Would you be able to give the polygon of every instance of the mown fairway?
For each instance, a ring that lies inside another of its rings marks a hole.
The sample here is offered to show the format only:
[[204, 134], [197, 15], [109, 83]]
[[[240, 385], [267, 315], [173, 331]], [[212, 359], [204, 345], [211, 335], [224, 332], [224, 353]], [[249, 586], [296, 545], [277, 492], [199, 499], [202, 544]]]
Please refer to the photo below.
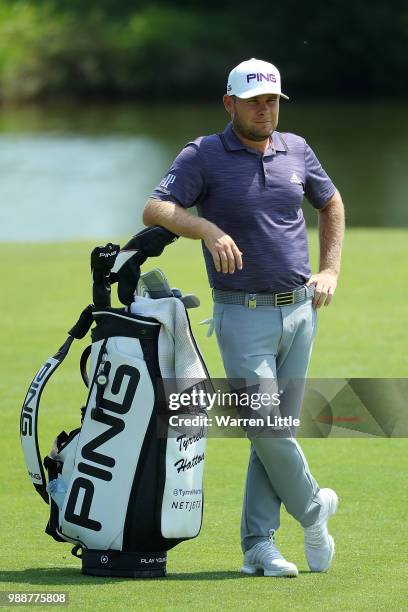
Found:
[[[182, 544], [169, 553], [167, 579], [139, 581], [85, 577], [80, 574], [79, 561], [70, 555], [70, 544], [57, 544], [42, 532], [47, 520], [47, 508], [36, 494], [25, 473], [18, 433], [20, 407], [30, 380], [42, 362], [58, 348], [83, 307], [90, 301], [89, 253], [94, 243], [0, 245], [5, 285], [2, 298], [1, 335], [2, 368], [1, 385], [2, 420], [1, 555], [0, 568], [3, 589], [19, 591], [69, 591], [71, 609], [85, 610], [205, 610], [228, 609], [265, 610], [352, 610], [408, 610], [407, 571], [408, 446], [406, 439], [308, 439], [301, 442], [319, 484], [335, 488], [341, 500], [338, 515], [330, 522], [337, 552], [331, 571], [326, 575], [310, 574], [304, 557], [302, 530], [284, 510], [277, 541], [285, 557], [297, 564], [302, 574], [294, 580], [240, 576], [239, 518], [248, 447], [246, 440], [216, 439], [209, 440], [205, 473], [205, 513], [202, 533], [196, 540]], [[408, 231], [404, 230], [348, 230], [341, 281], [332, 306], [319, 312], [319, 329], [309, 374], [314, 377], [405, 377], [408, 371], [407, 282]], [[211, 314], [211, 302], [198, 242], [180, 240], [143, 268], [162, 267], [173, 286], [200, 295], [202, 306], [191, 314], [193, 328], [212, 375], [223, 376], [214, 336], [205, 338], [206, 327], [197, 324]], [[45, 455], [59, 430], [76, 427], [85, 392], [78, 370], [78, 359], [86, 340], [74, 344], [71, 353], [45, 392], [42, 406], [40, 442]], [[317, 263], [316, 234], [311, 232], [311, 261]]]

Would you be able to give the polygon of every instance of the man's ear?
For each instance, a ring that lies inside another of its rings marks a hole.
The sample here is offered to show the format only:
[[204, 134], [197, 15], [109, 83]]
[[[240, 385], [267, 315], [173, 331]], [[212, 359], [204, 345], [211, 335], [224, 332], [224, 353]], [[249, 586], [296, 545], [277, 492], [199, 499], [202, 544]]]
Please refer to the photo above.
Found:
[[223, 103], [226, 110], [230, 115], [233, 113], [234, 109], [234, 101], [233, 97], [226, 94], [223, 97]]

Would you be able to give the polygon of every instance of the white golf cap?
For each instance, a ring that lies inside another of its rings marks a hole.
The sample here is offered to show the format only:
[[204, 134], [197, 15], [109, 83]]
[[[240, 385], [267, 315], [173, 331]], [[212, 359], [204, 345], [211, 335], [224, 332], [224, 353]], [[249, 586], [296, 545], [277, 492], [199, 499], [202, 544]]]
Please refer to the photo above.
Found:
[[253, 58], [252, 59], [244, 61], [234, 68], [229, 74], [227, 88], [227, 94], [236, 96], [245, 99], [264, 94], [276, 94], [286, 99], [290, 98], [281, 92], [281, 79], [279, 71], [273, 64]]

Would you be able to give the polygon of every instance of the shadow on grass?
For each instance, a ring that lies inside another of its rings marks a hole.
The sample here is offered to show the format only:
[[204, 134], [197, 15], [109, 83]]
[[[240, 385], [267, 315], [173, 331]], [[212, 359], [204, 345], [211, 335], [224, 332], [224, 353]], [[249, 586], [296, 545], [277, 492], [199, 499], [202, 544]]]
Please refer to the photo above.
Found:
[[43, 567], [20, 570], [0, 571], [0, 582], [33, 584], [54, 586], [61, 585], [95, 584], [108, 583], [116, 583], [122, 581], [130, 581], [151, 582], [159, 580], [162, 581], [186, 581], [225, 580], [242, 579], [244, 576], [237, 571], [212, 571], [181, 573], [169, 573], [166, 577], [160, 578], [147, 578], [141, 579], [135, 578], [113, 577], [100, 577], [85, 575], [81, 573], [80, 568], [52, 567]]

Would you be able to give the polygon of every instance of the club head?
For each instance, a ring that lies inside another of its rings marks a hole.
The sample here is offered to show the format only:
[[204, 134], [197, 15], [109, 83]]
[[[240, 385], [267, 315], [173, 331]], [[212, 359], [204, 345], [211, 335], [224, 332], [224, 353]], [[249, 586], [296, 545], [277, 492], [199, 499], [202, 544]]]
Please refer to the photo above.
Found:
[[193, 294], [186, 294], [180, 298], [186, 309], [199, 307], [200, 305], [200, 299], [196, 296]]
[[153, 299], [157, 299], [167, 297], [173, 297], [173, 294], [166, 277], [163, 272], [158, 267], [152, 270], [142, 274], [140, 280], [138, 287], [138, 293], [141, 295], [147, 296]]

